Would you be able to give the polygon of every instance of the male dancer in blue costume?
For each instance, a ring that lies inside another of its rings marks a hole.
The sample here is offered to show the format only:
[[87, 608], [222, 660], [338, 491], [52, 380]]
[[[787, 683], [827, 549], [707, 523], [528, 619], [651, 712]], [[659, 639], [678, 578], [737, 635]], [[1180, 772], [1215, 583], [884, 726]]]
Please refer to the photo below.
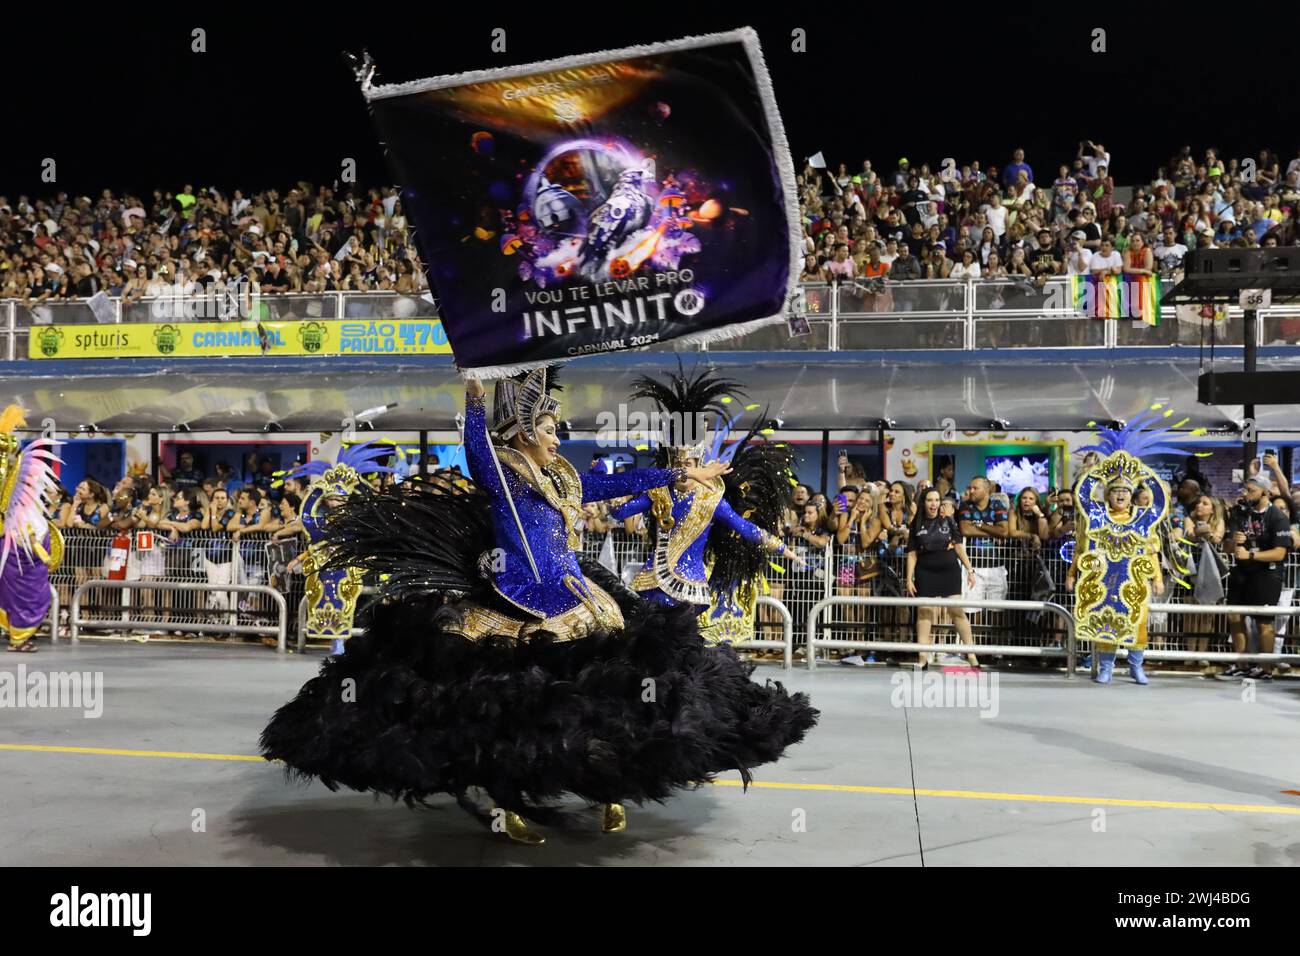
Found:
[[[739, 451], [743, 472], [731, 487], [721, 477], [705, 483], [683, 478], [668, 488], [654, 488], [616, 508], [611, 515], [618, 520], [650, 511], [654, 535], [652, 553], [631, 584], [645, 599], [666, 605], [688, 604], [703, 612], [714, 609], [700, 625], [711, 632], [723, 629], [710, 626], [725, 617], [744, 618], [746, 609], [738, 606], [735, 596], [739, 588], [750, 593], [770, 554], [786, 556], [798, 571], [805, 563], [770, 532], [738, 514], [728, 498], [744, 504], [748, 513], [759, 512], [774, 527], [789, 499], [790, 455], [786, 445], [748, 443], [753, 434], [723, 449], [723, 445], [736, 419], [728, 420], [727, 406], [739, 395], [738, 383], [715, 376], [709, 369], [689, 376], [681, 368], [665, 384], [644, 376], [636, 381], [633, 397], [653, 398], [660, 406], [664, 422], [659, 436], [661, 462], [678, 467], [733, 461]], [[710, 434], [703, 421], [709, 412], [717, 414], [719, 426]]]

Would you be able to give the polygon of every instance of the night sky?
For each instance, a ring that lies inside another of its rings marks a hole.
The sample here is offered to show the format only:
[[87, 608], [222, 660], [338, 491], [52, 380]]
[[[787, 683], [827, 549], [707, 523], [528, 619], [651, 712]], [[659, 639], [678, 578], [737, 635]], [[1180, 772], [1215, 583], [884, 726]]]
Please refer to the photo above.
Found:
[[[1019, 13], [1042, 4], [939, 6], [905, 3], [884, 14], [880, 5], [815, 4], [806, 15], [685, 15], [683, 6], [607, 5], [602, 16], [583, 4], [445, 19], [438, 3], [417, 10], [385, 5], [343, 7], [233, 8], [178, 20], [175, 6], [153, 14], [108, 7], [55, 21], [6, 22], [4, 136], [0, 156], [0, 195], [180, 187], [259, 188], [336, 179], [343, 156], [356, 158], [362, 184], [389, 181], [364, 104], [340, 51], [370, 49], [384, 82], [519, 63], [748, 25], [758, 29], [797, 162], [816, 149], [855, 168], [868, 156], [878, 169], [892, 168], [900, 155], [937, 166], [944, 156], [1004, 164], [1015, 146], [1023, 146], [1039, 180], [1054, 178], [1056, 163], [1071, 160], [1080, 137], [1103, 141], [1111, 153], [1117, 183], [1146, 182], [1179, 145], [1219, 146], [1223, 156], [1252, 157], [1262, 145], [1279, 151], [1284, 168], [1300, 143], [1300, 73], [1287, 58], [1300, 26], [1300, 12], [1251, 14], [1244, 23], [1172, 6], [1141, 19], [1110, 13]], [[42, 158], [57, 160], [58, 186], [39, 182]], [[207, 29], [207, 53], [190, 52], [192, 27]], [[507, 53], [490, 52], [492, 28], [507, 30]], [[791, 51], [791, 29], [807, 30], [807, 53]], [[1106, 29], [1107, 53], [1091, 53], [1092, 29]]]

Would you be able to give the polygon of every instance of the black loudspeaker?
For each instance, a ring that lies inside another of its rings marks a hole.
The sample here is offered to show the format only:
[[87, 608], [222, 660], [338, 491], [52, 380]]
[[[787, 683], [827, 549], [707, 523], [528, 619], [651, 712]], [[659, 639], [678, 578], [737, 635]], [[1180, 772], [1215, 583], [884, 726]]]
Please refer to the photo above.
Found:
[[1198, 401], [1203, 404], [1220, 405], [1249, 405], [1295, 404], [1300, 401], [1300, 370], [1278, 370], [1249, 373], [1243, 371], [1202, 373], [1198, 378]]
[[1213, 275], [1279, 273], [1300, 276], [1300, 247], [1289, 246], [1270, 248], [1241, 248], [1199, 249], [1188, 253], [1184, 263], [1185, 276]]

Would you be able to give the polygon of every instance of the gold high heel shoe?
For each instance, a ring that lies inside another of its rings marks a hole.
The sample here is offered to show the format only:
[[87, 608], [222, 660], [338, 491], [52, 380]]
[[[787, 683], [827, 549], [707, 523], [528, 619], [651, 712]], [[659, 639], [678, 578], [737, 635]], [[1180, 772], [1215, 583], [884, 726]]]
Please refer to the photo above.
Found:
[[627, 826], [627, 817], [625, 808], [619, 803], [609, 803], [604, 805], [602, 832], [609, 833], [626, 831]]
[[545, 843], [545, 838], [531, 829], [519, 815], [513, 812], [505, 811], [504, 816], [504, 833], [514, 842], [531, 846], [538, 846]]

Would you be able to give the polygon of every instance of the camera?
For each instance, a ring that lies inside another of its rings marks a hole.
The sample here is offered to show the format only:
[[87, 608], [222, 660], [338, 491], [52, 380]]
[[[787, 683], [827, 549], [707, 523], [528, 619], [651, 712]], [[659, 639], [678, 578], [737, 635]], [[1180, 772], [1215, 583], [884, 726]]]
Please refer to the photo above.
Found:
[[1232, 534], [1243, 532], [1247, 533], [1246, 548], [1254, 547], [1253, 535], [1249, 534], [1250, 526], [1250, 510], [1244, 502], [1238, 502], [1229, 509], [1225, 519], [1226, 530]]

